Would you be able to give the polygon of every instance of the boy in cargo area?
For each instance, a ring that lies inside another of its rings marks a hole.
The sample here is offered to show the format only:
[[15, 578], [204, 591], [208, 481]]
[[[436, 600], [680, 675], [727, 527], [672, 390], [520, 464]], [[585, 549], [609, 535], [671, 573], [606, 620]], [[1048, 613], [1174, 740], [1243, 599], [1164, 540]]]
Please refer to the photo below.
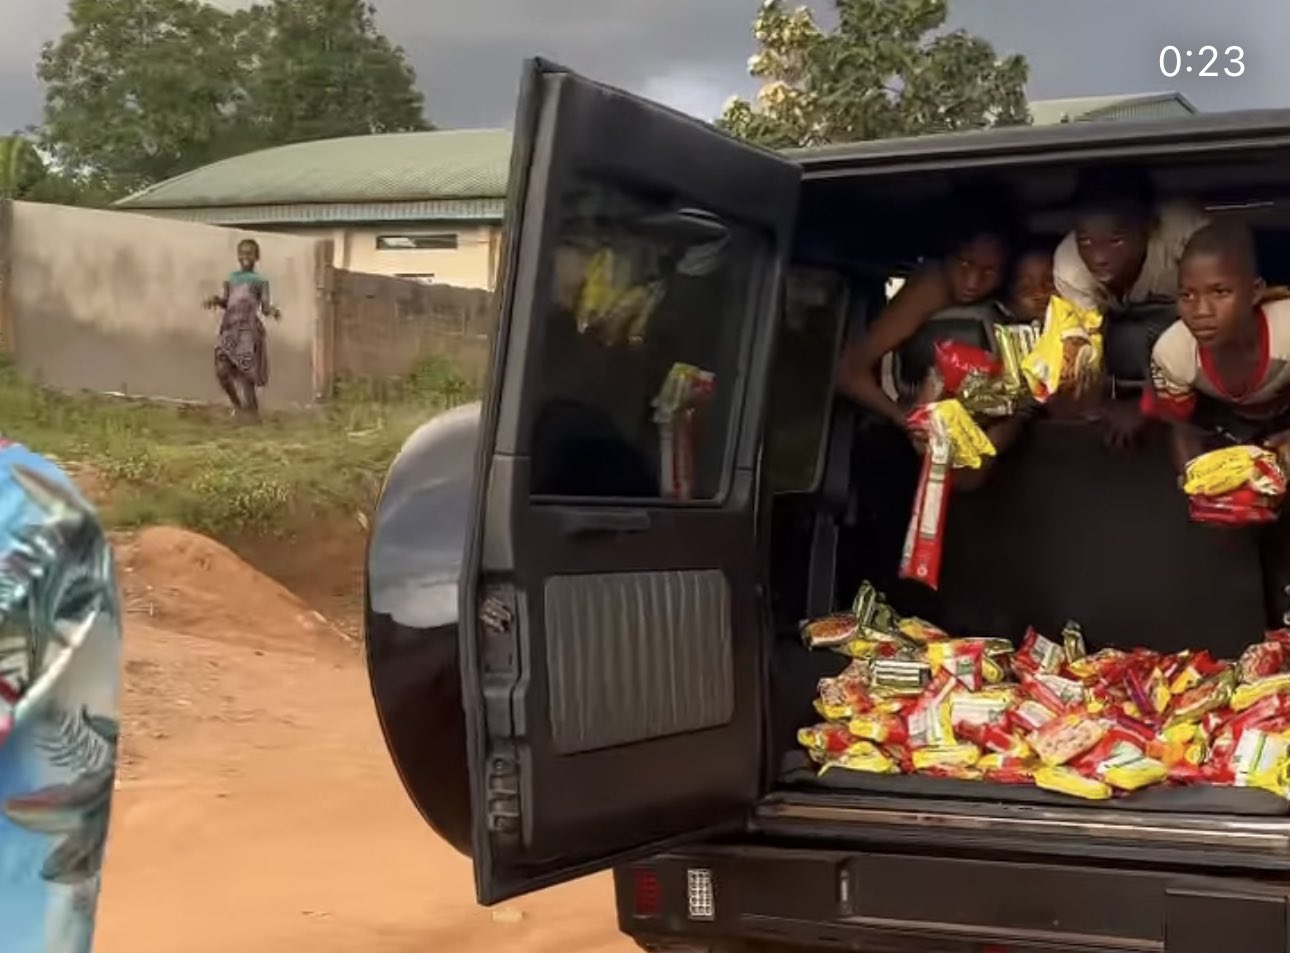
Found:
[[1254, 240], [1248, 228], [1234, 223], [1212, 224], [1197, 232], [1187, 244], [1179, 268], [1178, 306], [1180, 318], [1161, 335], [1153, 348], [1150, 367], [1151, 385], [1143, 394], [1143, 412], [1173, 424], [1175, 460], [1180, 472], [1188, 460], [1216, 446], [1244, 443], [1263, 444], [1286, 456], [1290, 448], [1290, 300], [1271, 300], [1259, 271]]

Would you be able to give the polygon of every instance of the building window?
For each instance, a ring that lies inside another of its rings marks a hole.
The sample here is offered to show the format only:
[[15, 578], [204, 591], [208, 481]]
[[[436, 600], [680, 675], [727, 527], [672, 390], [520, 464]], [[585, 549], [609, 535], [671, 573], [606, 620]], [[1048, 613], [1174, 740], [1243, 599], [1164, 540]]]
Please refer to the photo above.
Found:
[[434, 233], [432, 234], [386, 235], [378, 236], [376, 240], [376, 248], [381, 251], [430, 250], [450, 250], [457, 249], [459, 244], [457, 233]]

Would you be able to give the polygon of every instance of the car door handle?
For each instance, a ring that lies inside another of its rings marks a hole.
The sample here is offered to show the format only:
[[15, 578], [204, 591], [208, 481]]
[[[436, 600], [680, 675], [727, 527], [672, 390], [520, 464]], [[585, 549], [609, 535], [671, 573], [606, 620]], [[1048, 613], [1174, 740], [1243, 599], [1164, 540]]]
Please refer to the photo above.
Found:
[[570, 509], [561, 512], [559, 516], [560, 529], [567, 536], [574, 536], [594, 534], [615, 534], [638, 533], [647, 531], [652, 526], [649, 512], [643, 509], [607, 510]]

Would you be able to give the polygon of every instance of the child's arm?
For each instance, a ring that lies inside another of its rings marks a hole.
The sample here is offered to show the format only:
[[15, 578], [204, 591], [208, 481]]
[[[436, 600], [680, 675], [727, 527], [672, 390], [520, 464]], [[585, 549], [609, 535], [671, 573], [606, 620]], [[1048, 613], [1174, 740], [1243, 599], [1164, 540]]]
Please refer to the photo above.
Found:
[[266, 316], [278, 321], [281, 316], [280, 310], [272, 304], [269, 281], [265, 280], [260, 282], [260, 302], [262, 313]]
[[230, 293], [229, 283], [226, 280], [222, 285], [221, 292], [219, 295], [208, 297], [204, 302], [204, 306], [209, 309], [221, 309], [226, 308]]

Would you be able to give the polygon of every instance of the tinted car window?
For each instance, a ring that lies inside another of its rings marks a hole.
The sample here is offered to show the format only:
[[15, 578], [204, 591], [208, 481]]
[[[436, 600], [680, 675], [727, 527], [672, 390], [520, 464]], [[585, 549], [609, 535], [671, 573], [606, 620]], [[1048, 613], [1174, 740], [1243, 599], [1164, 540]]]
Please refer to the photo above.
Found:
[[767, 258], [765, 240], [756, 231], [718, 217], [680, 198], [582, 179], [566, 197], [554, 267], [553, 291], [538, 357], [538, 406], [531, 443], [532, 493], [543, 496], [653, 498], [677, 501], [718, 499], [722, 494], [734, 427], [744, 383], [742, 364], [751, 312]]

